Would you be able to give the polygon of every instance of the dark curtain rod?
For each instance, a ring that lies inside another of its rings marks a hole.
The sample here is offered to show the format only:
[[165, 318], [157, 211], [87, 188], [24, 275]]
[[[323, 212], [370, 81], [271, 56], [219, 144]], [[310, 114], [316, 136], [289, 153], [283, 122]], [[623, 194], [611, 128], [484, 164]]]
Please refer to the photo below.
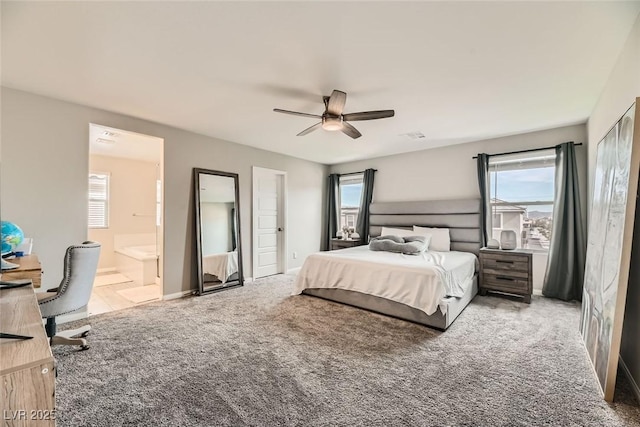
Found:
[[[508, 152], [493, 154], [488, 155], [489, 157], [505, 155], [513, 154], [517, 154], [531, 152], [547, 150], [552, 149], [557, 147], [557, 144], [556, 146], [539, 148], [523, 150]], [[578, 143], [573, 145], [578, 146], [584, 145], [582, 143]], [[477, 159], [479, 157], [475, 156], [471, 158], [473, 159]], [[574, 141], [570, 141], [568, 142], [572, 142]]]
[[[358, 171], [360, 172], [355, 172], [343, 174], [339, 174], [337, 175], [344, 176], [354, 175], [361, 174], [362, 174], [366, 171]], [[376, 171], [378, 170], [374, 169], [373, 168], [374, 172], [378, 172]]]

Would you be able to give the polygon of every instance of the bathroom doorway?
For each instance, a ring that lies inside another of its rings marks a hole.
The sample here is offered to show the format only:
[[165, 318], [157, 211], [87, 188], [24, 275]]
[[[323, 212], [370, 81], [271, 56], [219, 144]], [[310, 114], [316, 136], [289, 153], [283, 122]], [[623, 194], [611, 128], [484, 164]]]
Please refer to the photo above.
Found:
[[89, 160], [89, 169], [88, 239], [101, 243], [102, 248], [96, 277], [88, 309], [89, 316], [144, 304], [162, 299], [163, 291], [162, 271], [163, 201], [163, 139], [156, 137], [90, 123]]

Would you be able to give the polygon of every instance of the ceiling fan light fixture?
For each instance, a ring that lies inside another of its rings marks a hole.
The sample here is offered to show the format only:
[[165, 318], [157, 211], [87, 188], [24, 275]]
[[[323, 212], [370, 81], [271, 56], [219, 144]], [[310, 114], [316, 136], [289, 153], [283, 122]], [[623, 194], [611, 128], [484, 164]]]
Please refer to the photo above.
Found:
[[325, 112], [321, 115], [274, 108], [274, 112], [287, 114], [305, 117], [321, 119], [321, 121], [316, 123], [300, 132], [295, 136], [302, 136], [307, 135], [320, 128], [327, 131], [340, 131], [353, 139], [361, 138], [362, 134], [349, 122], [354, 121], [373, 120], [394, 117], [396, 111], [390, 110], [366, 111], [343, 114], [344, 107], [346, 102], [347, 95], [344, 91], [334, 90], [330, 96], [324, 96], [323, 100], [325, 107]]
[[322, 122], [322, 127], [324, 130], [331, 131], [338, 131], [343, 129], [342, 117], [323, 117]]

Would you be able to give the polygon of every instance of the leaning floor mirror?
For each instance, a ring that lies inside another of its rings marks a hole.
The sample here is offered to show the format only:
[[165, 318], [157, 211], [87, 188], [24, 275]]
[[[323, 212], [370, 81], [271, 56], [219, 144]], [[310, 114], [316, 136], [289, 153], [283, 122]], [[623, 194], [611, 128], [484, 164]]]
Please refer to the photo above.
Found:
[[242, 260], [240, 229], [238, 174], [194, 168], [194, 192], [196, 223], [196, 258], [199, 295], [206, 293], [243, 285]]

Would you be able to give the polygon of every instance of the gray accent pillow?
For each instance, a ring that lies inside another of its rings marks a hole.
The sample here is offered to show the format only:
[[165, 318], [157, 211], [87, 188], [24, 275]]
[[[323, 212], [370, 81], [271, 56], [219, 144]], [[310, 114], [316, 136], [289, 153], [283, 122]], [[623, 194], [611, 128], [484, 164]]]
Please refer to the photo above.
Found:
[[403, 237], [396, 235], [385, 235], [370, 239], [373, 240], [390, 240], [396, 243], [405, 243], [405, 241]]
[[378, 237], [372, 239], [369, 245], [370, 250], [377, 251], [384, 251], [407, 254], [414, 255], [424, 252], [427, 248], [430, 240], [427, 236], [407, 236], [403, 237], [397, 236], [387, 235]]

